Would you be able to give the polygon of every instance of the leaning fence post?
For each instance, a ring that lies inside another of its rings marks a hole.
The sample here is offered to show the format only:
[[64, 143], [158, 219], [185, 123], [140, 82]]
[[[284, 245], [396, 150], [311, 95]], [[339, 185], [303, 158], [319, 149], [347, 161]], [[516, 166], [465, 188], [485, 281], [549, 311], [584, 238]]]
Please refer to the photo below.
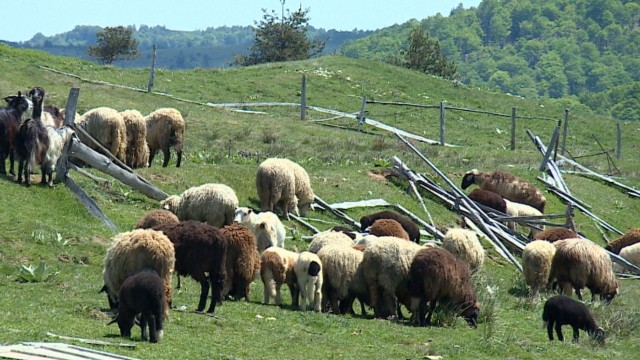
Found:
[[511, 122], [512, 126], [511, 127], [511, 149], [512, 151], [516, 149], [516, 108], [512, 106]]
[[357, 127], [358, 131], [361, 131], [362, 124], [364, 123], [365, 119], [364, 112], [365, 114], [365, 109], [367, 98], [367, 96], [364, 96], [362, 100], [361, 108], [357, 118], [358, 119], [358, 123]]
[[564, 113], [564, 122], [563, 131], [562, 144], [561, 155], [563, 156], [565, 155], [566, 143], [567, 134], [568, 130], [568, 126], [569, 110], [565, 108]]
[[445, 102], [441, 100], [440, 107], [440, 142], [441, 146], [445, 146]]
[[156, 50], [157, 48], [155, 44], [154, 44], [152, 48], [153, 51], [152, 56], [152, 63], [150, 72], [150, 76], [147, 88], [147, 92], [151, 94], [154, 84], [155, 73], [156, 57]]
[[617, 130], [617, 139], [616, 156], [617, 160], [620, 160], [621, 158], [621, 128], [620, 123], [618, 123], [616, 124]]
[[306, 116], [306, 74], [302, 74], [301, 94], [301, 120], [305, 120]]

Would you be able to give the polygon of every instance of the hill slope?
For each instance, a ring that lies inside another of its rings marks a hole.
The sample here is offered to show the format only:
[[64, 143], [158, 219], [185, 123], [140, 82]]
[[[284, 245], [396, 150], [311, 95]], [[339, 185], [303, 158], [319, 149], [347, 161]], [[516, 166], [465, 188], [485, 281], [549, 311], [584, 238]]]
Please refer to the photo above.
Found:
[[[422, 217], [426, 216], [402, 179], [375, 180], [371, 175], [393, 155], [401, 157], [410, 167], [439, 181], [420, 160], [389, 134], [365, 125], [366, 133], [357, 133], [355, 121], [337, 117], [326, 122], [353, 130], [322, 126], [312, 120], [325, 120], [329, 115], [308, 111], [308, 121], [300, 121], [298, 107], [260, 107], [261, 113], [241, 113], [212, 108], [198, 103], [255, 102], [299, 102], [301, 75], [306, 73], [308, 104], [349, 112], [359, 111], [362, 98], [425, 104], [440, 104], [507, 113], [515, 106], [519, 114], [561, 119], [565, 109], [550, 102], [539, 103], [465, 87], [394, 66], [334, 56], [299, 62], [273, 64], [239, 69], [175, 71], [161, 70], [156, 75], [156, 89], [197, 103], [81, 81], [42, 69], [48, 66], [86, 78], [142, 88], [146, 87], [147, 71], [98, 66], [84, 61], [0, 45], [3, 74], [0, 91], [4, 96], [38, 85], [50, 92], [47, 102], [63, 106], [70, 87], [80, 87], [79, 112], [103, 105], [119, 109], [135, 108], [145, 114], [159, 107], [173, 106], [181, 111], [187, 122], [184, 166], [161, 168], [159, 162], [138, 172], [168, 193], [180, 193], [188, 187], [208, 182], [227, 183], [235, 189], [242, 205], [257, 205], [254, 178], [258, 162], [269, 156], [289, 157], [308, 169], [315, 192], [330, 203], [378, 198], [403, 205]], [[591, 306], [609, 336], [606, 348], [595, 347], [583, 336], [580, 345], [550, 343], [540, 325], [541, 304], [529, 304], [524, 297], [522, 277], [484, 243], [490, 254], [485, 267], [473, 281], [482, 305], [479, 329], [469, 329], [464, 322], [437, 316], [442, 326], [420, 329], [397, 322], [309, 313], [261, 305], [262, 285], [258, 280], [252, 285], [250, 302], [225, 302], [212, 317], [192, 313], [200, 287], [191, 280], [182, 281], [185, 288], [176, 294], [173, 305], [190, 311], [172, 310], [161, 344], [139, 343], [139, 330], [133, 330], [136, 350], [107, 349], [130, 357], [167, 359], [182, 358], [389, 358], [420, 358], [433, 355], [455, 358], [491, 359], [508, 355], [514, 358], [576, 358], [588, 353], [592, 359], [627, 358], [637, 352], [640, 286], [635, 282], [623, 281], [620, 295], [609, 307]], [[64, 186], [58, 184], [54, 189], [18, 186], [8, 177], [0, 179], [5, 209], [0, 220], [0, 286], [4, 294], [0, 299], [0, 343], [49, 340], [45, 332], [117, 342], [117, 327], [104, 325], [109, 321], [104, 296], [100, 295], [102, 260], [112, 234], [86, 211]], [[548, 140], [556, 121], [518, 120], [517, 151], [509, 151], [509, 119], [453, 110], [447, 110], [447, 141], [460, 147], [416, 146], [456, 183], [469, 168], [509, 170], [535, 183], [541, 158], [524, 133], [525, 128]], [[592, 211], [622, 230], [636, 226], [640, 202], [602, 183], [574, 175], [565, 175], [573, 194], [592, 206]], [[97, 183], [71, 173], [122, 231], [129, 230], [138, 218], [158, 204], [116, 182]], [[615, 124], [610, 120], [572, 112], [567, 147], [574, 156], [600, 152], [593, 140], [594, 133], [606, 149], [615, 145]], [[367, 105], [367, 116], [429, 138], [438, 138], [439, 116], [437, 110]], [[639, 186], [637, 126], [623, 124], [623, 159], [615, 162], [628, 184]], [[42, 260], [56, 275], [48, 282], [17, 283], [19, 265], [36, 265]], [[457, 216], [426, 194], [426, 204], [437, 226], [452, 226]], [[306, 242], [298, 235], [310, 233], [296, 222], [286, 222], [294, 238], [286, 240], [287, 248], [306, 249]], [[582, 232], [602, 245], [603, 240], [592, 222], [578, 212], [575, 219]], [[325, 229], [340, 221], [318, 210], [309, 215], [315, 226]], [[583, 158], [584, 164], [603, 172], [608, 171], [605, 157]], [[548, 213], [564, 213], [564, 204], [549, 193]], [[346, 212], [356, 220], [372, 209], [354, 209]]]

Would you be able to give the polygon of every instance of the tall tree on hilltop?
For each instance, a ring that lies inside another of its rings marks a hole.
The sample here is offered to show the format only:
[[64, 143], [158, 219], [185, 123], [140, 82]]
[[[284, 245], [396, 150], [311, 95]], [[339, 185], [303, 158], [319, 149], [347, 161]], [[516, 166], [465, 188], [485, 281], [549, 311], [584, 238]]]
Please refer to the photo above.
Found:
[[[309, 9], [300, 8], [291, 14], [287, 9], [288, 16], [284, 16], [284, 8], [281, 17], [277, 16], [273, 10], [269, 13], [263, 8], [263, 19], [258, 23], [255, 29], [255, 39], [248, 55], [234, 55], [234, 60], [231, 65], [247, 66], [264, 63], [309, 59], [322, 53], [325, 45], [324, 41], [318, 39], [308, 40], [307, 35], [307, 29]], [[283, 7], [285, 0], [281, 0]]]
[[102, 31], [96, 32], [96, 37], [97, 45], [90, 45], [86, 53], [91, 57], [104, 64], [110, 64], [118, 60], [130, 60], [138, 58], [140, 54], [137, 40], [132, 37], [132, 29], [121, 26], [115, 27], [107, 27]]
[[409, 44], [408, 48], [404, 54], [404, 66], [408, 68], [420, 71], [429, 74], [440, 76], [447, 79], [453, 79], [456, 73], [456, 64], [452, 61], [448, 61], [446, 57], [441, 54], [440, 43], [436, 40], [430, 39], [427, 33], [418, 25], [410, 32], [408, 40]]

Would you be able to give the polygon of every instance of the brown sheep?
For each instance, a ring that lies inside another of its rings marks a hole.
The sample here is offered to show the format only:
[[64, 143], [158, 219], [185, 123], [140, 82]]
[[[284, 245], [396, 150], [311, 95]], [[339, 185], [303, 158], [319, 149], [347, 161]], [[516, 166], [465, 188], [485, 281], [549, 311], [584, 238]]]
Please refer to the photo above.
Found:
[[237, 224], [233, 224], [223, 227], [221, 230], [227, 241], [226, 269], [227, 275], [227, 280], [223, 292], [223, 296], [231, 296], [238, 300], [244, 298], [249, 302], [249, 296], [250, 284], [257, 275], [260, 269], [260, 256], [256, 247], [256, 239], [254, 234], [247, 227]]
[[263, 303], [268, 305], [270, 298], [274, 298], [277, 306], [282, 306], [281, 287], [284, 283], [289, 287], [292, 299], [292, 306], [297, 307], [299, 303], [299, 288], [297, 282], [297, 278], [294, 269], [299, 254], [292, 251], [277, 247], [268, 247], [262, 254], [260, 260], [260, 271], [261, 279], [264, 285], [264, 298]]
[[615, 254], [619, 254], [622, 248], [640, 242], [640, 228], [634, 228], [629, 230], [624, 234], [618, 238], [612, 241], [607, 245], [606, 244], [605, 249]]
[[171, 108], [162, 108], [154, 111], [145, 117], [147, 129], [147, 142], [149, 149], [149, 165], [150, 167], [158, 150], [160, 150], [164, 153], [163, 167], [167, 167], [170, 159], [170, 148], [174, 148], [177, 154], [177, 158], [176, 167], [180, 167], [182, 158], [185, 126], [185, 122], [181, 114], [178, 110]]
[[368, 232], [372, 235], [379, 236], [392, 236], [404, 239], [410, 241], [409, 236], [402, 226], [398, 221], [391, 219], [377, 219], [369, 228]]
[[485, 206], [506, 214], [506, 210], [507, 206], [502, 196], [494, 192], [477, 188], [468, 194], [469, 198], [474, 201]]
[[418, 226], [413, 222], [409, 219], [395, 212], [391, 211], [381, 211], [379, 212], [363, 216], [360, 220], [361, 230], [363, 231], [373, 224], [375, 220], [380, 219], [391, 219], [395, 220], [400, 223], [409, 236], [410, 240], [418, 244], [420, 240], [420, 230]]
[[159, 225], [168, 224], [172, 224], [179, 223], [179, 220], [177, 216], [171, 212], [167, 210], [160, 210], [153, 210], [145, 215], [145, 216], [138, 221], [134, 227], [136, 229], [149, 229]]
[[147, 128], [144, 117], [138, 110], [126, 110], [120, 113], [122, 115], [126, 129], [126, 138], [127, 142], [125, 154], [125, 164], [132, 168], [136, 168], [147, 167], [149, 162], [149, 152], [146, 137]]
[[565, 228], [559, 227], [555, 227], [557, 228], [552, 228], [544, 230], [534, 235], [532, 240], [544, 240], [552, 243], [556, 241], [561, 240], [573, 238], [578, 238], [578, 235], [573, 231]]
[[540, 190], [530, 183], [507, 172], [501, 171], [495, 171], [490, 173], [480, 172], [476, 168], [464, 174], [461, 186], [464, 190], [474, 183], [482, 189], [494, 192], [511, 201], [529, 205], [543, 213], [546, 202], [546, 199]]
[[219, 229], [201, 222], [191, 220], [175, 224], [158, 225], [153, 229], [161, 231], [170, 239], [175, 248], [175, 268], [178, 275], [184, 276], [189, 275], [201, 284], [201, 292], [198, 306], [196, 311], [200, 312], [204, 310], [210, 287], [212, 300], [207, 312], [214, 313], [216, 305], [223, 300], [222, 293], [226, 279], [226, 272], [225, 267], [226, 263], [227, 241]]
[[[474, 292], [471, 286], [471, 279], [468, 267], [465, 263], [446, 250], [432, 247], [419, 250], [414, 257], [409, 272], [409, 290], [411, 297], [412, 318], [415, 324], [422, 326], [430, 325], [432, 314], [438, 301], [445, 302], [455, 307], [459, 314], [465, 318], [469, 325], [475, 327], [479, 311], [479, 306]], [[427, 305], [429, 309], [427, 316]]]

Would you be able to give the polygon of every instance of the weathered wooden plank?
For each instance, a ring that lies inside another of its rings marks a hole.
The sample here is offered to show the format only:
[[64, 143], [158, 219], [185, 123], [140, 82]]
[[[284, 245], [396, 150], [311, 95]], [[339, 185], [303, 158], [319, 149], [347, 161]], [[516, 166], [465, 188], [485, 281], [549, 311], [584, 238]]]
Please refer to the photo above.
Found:
[[90, 214], [99, 219], [116, 234], [120, 232], [116, 225], [112, 223], [108, 217], [101, 211], [99, 207], [92, 198], [87, 195], [81, 187], [77, 185], [69, 174], [65, 178], [65, 184], [83, 204], [88, 210]]

